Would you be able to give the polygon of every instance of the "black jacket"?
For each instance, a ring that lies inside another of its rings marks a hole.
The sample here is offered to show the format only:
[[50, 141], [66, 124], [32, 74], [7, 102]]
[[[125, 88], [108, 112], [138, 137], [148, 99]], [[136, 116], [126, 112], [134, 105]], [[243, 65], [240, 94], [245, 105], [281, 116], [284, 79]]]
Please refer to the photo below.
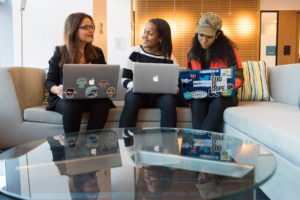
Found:
[[[55, 108], [56, 104], [59, 99], [59, 98], [56, 94], [52, 94], [50, 91], [51, 87], [57, 85], [63, 84], [63, 67], [58, 65], [60, 64], [59, 63], [61, 58], [61, 53], [59, 48], [58, 45], [55, 49], [55, 50], [54, 54], [49, 61], [49, 69], [45, 83], [45, 86], [49, 93], [47, 110], [55, 110]], [[92, 60], [91, 64], [106, 64], [106, 62], [103, 53], [101, 49], [97, 47], [95, 47], [97, 52], [98, 52], [99, 56], [97, 59]], [[114, 107], [113, 103], [111, 101], [111, 107]]]

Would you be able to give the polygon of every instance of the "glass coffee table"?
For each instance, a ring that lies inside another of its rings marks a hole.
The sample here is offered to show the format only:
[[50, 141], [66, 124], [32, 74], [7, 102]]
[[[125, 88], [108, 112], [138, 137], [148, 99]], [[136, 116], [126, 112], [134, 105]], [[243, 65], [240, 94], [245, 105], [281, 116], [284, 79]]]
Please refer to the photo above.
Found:
[[8, 150], [0, 154], [0, 160], [5, 163], [5, 167], [0, 167], [0, 174], [4, 174], [5, 180], [1, 192], [16, 198], [23, 199], [119, 199], [125, 200], [148, 199], [223, 199], [244, 195], [243, 199], [254, 198], [252, 194], [255, 189], [269, 179], [275, 171], [276, 165], [275, 159], [271, 152], [254, 142], [218, 133], [198, 130], [170, 128], [133, 128], [121, 129], [110, 129], [59, 135], [28, 143]]

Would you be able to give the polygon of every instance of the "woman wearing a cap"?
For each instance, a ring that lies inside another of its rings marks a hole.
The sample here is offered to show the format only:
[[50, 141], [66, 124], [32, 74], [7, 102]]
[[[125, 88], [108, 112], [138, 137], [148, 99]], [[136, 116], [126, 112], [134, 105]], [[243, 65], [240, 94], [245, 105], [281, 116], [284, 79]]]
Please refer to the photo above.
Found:
[[175, 127], [177, 119], [176, 112], [176, 99], [175, 95], [169, 94], [156, 94], [134, 93], [132, 92], [133, 84], [133, 75], [132, 68], [133, 62], [148, 63], [165, 63], [171, 64], [176, 63], [176, 59], [172, 55], [172, 49], [171, 30], [169, 24], [165, 20], [157, 18], [149, 20], [145, 27], [142, 37], [142, 45], [133, 47], [130, 51], [126, 64], [123, 68], [122, 81], [122, 86], [128, 90], [125, 96], [125, 104], [120, 119], [119, 127], [135, 127], [136, 125], [139, 109], [143, 107], [158, 107], [161, 111], [161, 121], [160, 123], [161, 127]]
[[[235, 83], [235, 88], [240, 87], [243, 83], [243, 68], [238, 54], [234, 44], [231, 40], [226, 37], [221, 29], [222, 25], [222, 21], [220, 17], [217, 13], [210, 12], [204, 14], [200, 19], [196, 29], [196, 33], [193, 39], [192, 46], [187, 55], [187, 70], [213, 69], [218, 68], [234, 67], [236, 80]], [[219, 131], [222, 123], [223, 115], [224, 110], [228, 107], [237, 106], [238, 102], [237, 97], [224, 97], [222, 96], [217, 98], [193, 99], [191, 103], [192, 119], [192, 124], [194, 129], [199, 129], [213, 131]]]

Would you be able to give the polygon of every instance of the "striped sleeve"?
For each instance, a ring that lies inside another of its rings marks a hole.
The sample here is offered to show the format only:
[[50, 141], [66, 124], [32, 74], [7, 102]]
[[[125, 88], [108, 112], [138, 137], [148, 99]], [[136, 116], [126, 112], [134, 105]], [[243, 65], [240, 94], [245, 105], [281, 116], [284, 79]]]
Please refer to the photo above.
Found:
[[121, 83], [122, 86], [127, 89], [131, 89], [132, 88], [128, 88], [128, 84], [131, 82], [132, 82], [133, 77], [132, 68], [132, 64], [134, 59], [133, 56], [135, 55], [134, 52], [135, 47], [131, 48], [130, 48], [127, 55], [128, 55], [127, 59], [124, 66], [122, 66], [123, 69]]

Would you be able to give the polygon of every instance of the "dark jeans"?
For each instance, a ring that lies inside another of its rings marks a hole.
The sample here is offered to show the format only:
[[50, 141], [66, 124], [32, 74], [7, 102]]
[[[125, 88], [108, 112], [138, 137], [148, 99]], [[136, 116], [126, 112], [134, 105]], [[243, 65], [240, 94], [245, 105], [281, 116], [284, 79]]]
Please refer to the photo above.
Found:
[[55, 111], [61, 113], [63, 116], [63, 125], [65, 133], [80, 131], [81, 118], [83, 112], [90, 112], [87, 129], [88, 130], [102, 129], [107, 119], [108, 114], [109, 110], [112, 106], [112, 103], [110, 99], [99, 99], [77, 100], [65, 100], [59, 99], [56, 105]]
[[160, 127], [176, 127], [177, 118], [176, 107], [176, 100], [175, 95], [167, 94], [150, 94], [134, 93], [130, 91], [125, 94], [125, 104], [120, 117], [119, 127], [135, 127], [137, 122], [138, 113], [140, 108], [152, 108], [150, 107], [160, 108], [161, 112]]
[[203, 99], [194, 99], [191, 101], [192, 123], [193, 129], [200, 129], [204, 130], [220, 132], [221, 130], [223, 120], [223, 116], [224, 110], [228, 107], [237, 106], [238, 102], [237, 97], [217, 97], [219, 98]]

